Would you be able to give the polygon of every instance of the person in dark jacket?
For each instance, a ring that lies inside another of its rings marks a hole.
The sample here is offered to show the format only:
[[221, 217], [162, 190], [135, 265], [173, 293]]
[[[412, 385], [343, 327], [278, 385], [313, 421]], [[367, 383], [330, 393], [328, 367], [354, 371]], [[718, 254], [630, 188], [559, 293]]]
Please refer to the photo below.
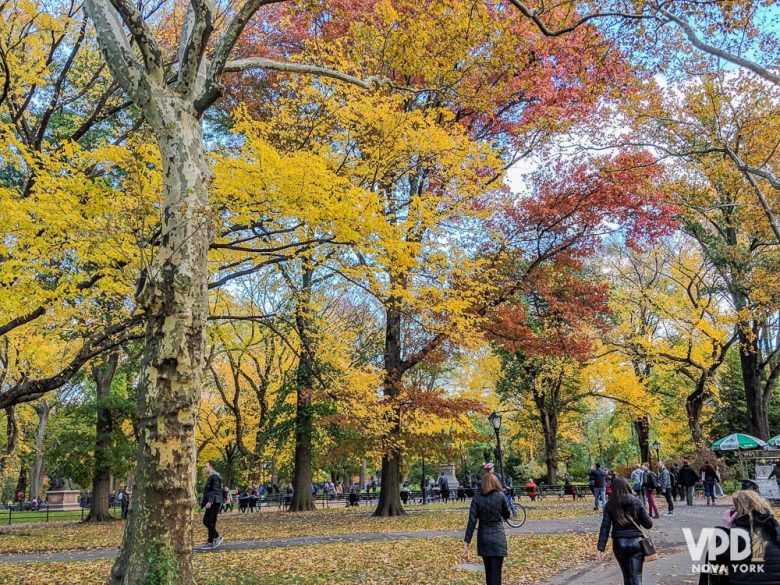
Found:
[[503, 560], [507, 555], [507, 542], [503, 522], [510, 517], [510, 511], [503, 493], [501, 484], [497, 476], [493, 473], [484, 473], [481, 489], [472, 499], [464, 541], [464, 557], [468, 558], [469, 547], [475, 528], [478, 524], [477, 537], [477, 552], [483, 559], [486, 575], [486, 585], [501, 585]]
[[589, 471], [589, 484], [592, 483], [592, 488], [594, 495], [594, 509], [596, 512], [599, 508], [599, 502], [601, 502], [603, 508], [606, 504], [606, 476], [599, 462], [596, 462], [594, 468]]
[[217, 519], [223, 499], [223, 486], [221, 477], [215, 470], [212, 462], [208, 461], [205, 466], [204, 470], [207, 478], [204, 488], [203, 495], [200, 507], [206, 509], [203, 519], [203, 523], [206, 527], [208, 531], [208, 541], [201, 547], [215, 549], [222, 543], [223, 539], [216, 530]]
[[719, 477], [715, 468], [711, 463], [707, 462], [702, 467], [700, 471], [701, 475], [701, 480], [703, 485], [707, 506], [715, 506], [715, 484], [719, 482]]
[[613, 494], [604, 509], [597, 547], [600, 559], [604, 559], [604, 553], [610, 533], [613, 541], [613, 553], [621, 569], [624, 585], [641, 585], [644, 559], [640, 543], [644, 533], [637, 527], [652, 528], [653, 523], [639, 498], [633, 495], [628, 482], [623, 477], [616, 477], [612, 483]]
[[732, 563], [727, 552], [724, 559], [718, 558], [715, 562], [729, 567], [728, 585], [746, 585], [750, 584], [771, 585], [780, 585], [780, 525], [773, 514], [771, 504], [757, 492], [750, 490], [742, 490], [733, 495], [733, 507], [725, 511], [723, 518], [723, 527], [729, 530], [740, 529], [749, 535], [750, 554], [746, 559]]
[[448, 479], [442, 470], [439, 477], [437, 482], [441, 499], [445, 503], [447, 503], [449, 498], [449, 486]]
[[678, 483], [682, 488], [685, 495], [686, 502], [688, 506], [693, 506], [693, 500], [694, 486], [698, 480], [698, 475], [694, 469], [690, 465], [688, 460], [684, 459], [681, 467], [678, 473]]

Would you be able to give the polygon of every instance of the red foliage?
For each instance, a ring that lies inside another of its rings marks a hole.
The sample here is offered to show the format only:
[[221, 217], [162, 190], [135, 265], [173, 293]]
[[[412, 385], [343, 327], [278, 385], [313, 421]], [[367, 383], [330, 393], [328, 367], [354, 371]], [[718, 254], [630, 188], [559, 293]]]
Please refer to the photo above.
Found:
[[535, 174], [532, 195], [518, 199], [505, 209], [499, 221], [492, 226], [503, 234], [502, 248], [508, 252], [502, 275], [505, 280], [501, 299], [488, 313], [487, 333], [496, 344], [505, 349], [536, 355], [566, 355], [579, 359], [586, 359], [592, 348], [594, 337], [604, 325], [607, 314], [608, 287], [584, 271], [585, 259], [597, 252], [606, 239], [621, 240], [628, 245], [639, 246], [673, 230], [675, 208], [667, 203], [660, 186], [661, 168], [644, 152], [632, 152], [588, 161], [560, 162]]
[[509, 300], [489, 312], [487, 330], [489, 337], [497, 346], [509, 351], [521, 351], [526, 354], [540, 356], [563, 355], [582, 360], [587, 359], [593, 349], [594, 337], [606, 327], [608, 287], [604, 284], [578, 270], [575, 265], [565, 266], [567, 262], [555, 261], [537, 269], [524, 281], [522, 289]]

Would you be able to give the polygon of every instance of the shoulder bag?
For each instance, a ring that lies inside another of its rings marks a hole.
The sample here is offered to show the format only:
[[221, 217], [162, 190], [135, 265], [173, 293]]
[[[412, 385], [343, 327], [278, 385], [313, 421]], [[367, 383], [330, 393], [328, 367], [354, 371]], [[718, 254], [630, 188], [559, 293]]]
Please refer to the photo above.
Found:
[[657, 550], [651, 538], [638, 524], [633, 518], [629, 517], [630, 520], [635, 527], [641, 532], [643, 536], [639, 543], [645, 562], [650, 562], [658, 559], [658, 555]]

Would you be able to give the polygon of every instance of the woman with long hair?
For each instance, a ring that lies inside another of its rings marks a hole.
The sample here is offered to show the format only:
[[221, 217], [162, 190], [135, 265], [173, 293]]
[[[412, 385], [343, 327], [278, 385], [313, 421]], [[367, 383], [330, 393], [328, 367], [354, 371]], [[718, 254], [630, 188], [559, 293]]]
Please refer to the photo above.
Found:
[[736, 564], [727, 560], [723, 563], [730, 568], [729, 585], [743, 585], [752, 584], [773, 585], [780, 584], [780, 527], [769, 502], [754, 490], [743, 490], [733, 494], [733, 506], [725, 512], [722, 519], [725, 527], [732, 530], [740, 529], [749, 535], [750, 555]]
[[622, 571], [624, 585], [641, 585], [644, 559], [640, 543], [643, 536], [640, 526], [648, 529], [653, 526], [653, 522], [642, 504], [641, 500], [632, 494], [631, 488], [625, 478], [617, 476], [612, 480], [612, 496], [605, 507], [598, 542], [599, 559], [603, 560], [607, 542], [611, 534], [613, 545], [613, 553]]
[[510, 517], [510, 511], [504, 496], [500, 480], [494, 473], [485, 473], [482, 479], [481, 489], [472, 499], [464, 541], [464, 557], [468, 557], [469, 546], [472, 539], [474, 530], [477, 525], [477, 552], [483, 559], [485, 568], [487, 585], [501, 585], [503, 560], [507, 555], [507, 542], [503, 522]]

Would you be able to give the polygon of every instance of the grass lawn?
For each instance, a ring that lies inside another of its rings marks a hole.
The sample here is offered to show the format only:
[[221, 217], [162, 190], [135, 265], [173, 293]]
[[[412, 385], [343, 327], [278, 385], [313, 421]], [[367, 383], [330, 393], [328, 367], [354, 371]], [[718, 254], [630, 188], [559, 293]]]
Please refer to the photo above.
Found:
[[[453, 538], [439, 538], [430, 540], [351, 543], [342, 543], [280, 549], [204, 553], [195, 556], [196, 581], [202, 585], [314, 585], [339, 584], [390, 585], [477, 585], [484, 583], [484, 574], [455, 568], [461, 561], [461, 540]], [[509, 538], [509, 555], [505, 563], [505, 582], [520, 585], [538, 583], [558, 572], [584, 562], [594, 554], [596, 535], [517, 535]], [[15, 585], [94, 585], [103, 583], [110, 569], [111, 561], [100, 561], [59, 563], [28, 563], [22, 564], [0, 563], [0, 583]], [[475, 543], [472, 543], [472, 562], [481, 562], [475, 554]]]
[[[318, 536], [345, 534], [349, 533], [452, 530], [465, 530], [468, 504], [438, 504], [407, 506], [408, 513], [404, 516], [389, 518], [373, 518], [373, 507], [346, 508], [342, 506], [295, 514], [264, 509], [261, 513], [228, 513], [219, 517], [219, 531], [229, 540], [270, 540], [278, 538], [309, 535]], [[124, 523], [118, 521], [108, 524], [52, 523], [22, 526], [0, 526], [0, 553], [23, 552], [36, 552], [116, 547], [120, 544]], [[567, 502], [551, 499], [539, 502], [524, 502], [530, 519], [574, 518], [594, 514], [589, 504]], [[200, 516], [195, 517], [196, 542], [201, 536]]]

